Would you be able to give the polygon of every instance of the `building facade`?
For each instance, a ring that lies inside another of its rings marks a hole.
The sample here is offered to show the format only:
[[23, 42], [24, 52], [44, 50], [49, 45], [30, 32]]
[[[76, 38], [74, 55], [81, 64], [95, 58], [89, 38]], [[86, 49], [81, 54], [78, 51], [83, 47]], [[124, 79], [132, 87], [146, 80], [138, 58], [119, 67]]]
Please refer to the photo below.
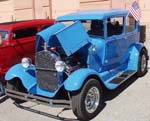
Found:
[[74, 12], [78, 10], [79, 10], [79, 0], [71, 0], [71, 2], [68, 2], [68, 0], [0, 0], [0, 22], [14, 21], [25, 20], [34, 19], [51, 18], [56, 18], [56, 17], [70, 12]]
[[[40, 18], [56, 18], [57, 16], [72, 12], [74, 12], [80, 10], [100, 9], [119, 8], [128, 9], [131, 5], [134, 0], [72, 0], [68, 2], [68, 0], [0, 0], [0, 22], [12, 21], [17, 20], [37, 19]], [[150, 8], [148, 5], [149, 0], [138, 0], [142, 13], [141, 24], [149, 24], [150, 22]]]
[[[58, 16], [72, 12], [75, 12], [81, 10], [101, 9], [119, 8], [128, 9], [133, 4], [131, 3], [135, 0], [69, 0], [69, 3], [68, 0], [0, 0], [0, 23], [10, 21], [15, 21], [33, 19], [51, 18], [55, 18]], [[140, 21], [140, 24], [147, 27], [142, 27], [144, 28], [143, 31], [147, 34], [143, 35], [146, 37], [146, 40], [150, 41], [150, 8], [148, 4], [149, 2], [149, 0], [137, 0], [138, 4], [139, 3], [142, 13], [142, 17]]]

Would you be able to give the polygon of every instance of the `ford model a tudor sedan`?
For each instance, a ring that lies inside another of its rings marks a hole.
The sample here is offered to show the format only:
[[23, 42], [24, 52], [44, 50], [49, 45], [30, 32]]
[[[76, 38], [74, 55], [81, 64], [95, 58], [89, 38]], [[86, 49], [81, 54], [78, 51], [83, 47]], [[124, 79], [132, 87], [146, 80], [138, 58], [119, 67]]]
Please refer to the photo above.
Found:
[[31, 59], [27, 57], [22, 59], [21, 63], [14, 66], [7, 72], [5, 79], [8, 80], [7, 87], [7, 95], [11, 97], [15, 102], [20, 103], [24, 100], [45, 103], [51, 106], [62, 106], [71, 108], [79, 120], [89, 120], [96, 116], [100, 112], [102, 104], [102, 87], [105, 87], [110, 90], [116, 89], [122, 83], [133, 75], [142, 76], [146, 73], [148, 56], [145, 46], [139, 42], [139, 23], [135, 21], [133, 17], [129, 14], [127, 10], [98, 10], [96, 11], [82, 11], [63, 16], [57, 18], [57, 23], [54, 25], [38, 33], [36, 43], [35, 65], [31, 64]]
[[54, 24], [54, 20], [46, 20], [42, 19], [44, 20], [36, 20], [20, 21], [14, 22], [0, 23], [0, 95], [2, 94], [3, 86], [1, 83], [4, 83], [4, 75], [9, 68], [13, 65], [19, 63], [21, 59], [22, 58], [27, 56], [33, 59], [33, 58], [35, 54], [35, 47], [36, 33], [53, 24]]

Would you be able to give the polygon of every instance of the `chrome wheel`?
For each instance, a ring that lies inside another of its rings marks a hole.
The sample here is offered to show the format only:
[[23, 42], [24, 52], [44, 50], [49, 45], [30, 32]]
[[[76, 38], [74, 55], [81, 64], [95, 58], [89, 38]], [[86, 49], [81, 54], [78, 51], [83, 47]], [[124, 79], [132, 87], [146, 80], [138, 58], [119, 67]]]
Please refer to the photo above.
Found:
[[102, 89], [101, 85], [97, 79], [93, 78], [88, 78], [86, 82], [82, 88], [82, 89], [77, 92], [72, 94], [72, 108], [73, 112], [78, 118], [80, 120], [88, 121], [95, 117], [101, 110], [102, 108], [102, 101], [103, 103], [102, 96]]
[[144, 72], [147, 66], [147, 60], [145, 55], [143, 54], [141, 58], [141, 71]]
[[100, 97], [100, 93], [97, 87], [94, 87], [90, 88], [86, 95], [85, 102], [85, 107], [88, 113], [92, 113], [98, 108], [99, 104]]

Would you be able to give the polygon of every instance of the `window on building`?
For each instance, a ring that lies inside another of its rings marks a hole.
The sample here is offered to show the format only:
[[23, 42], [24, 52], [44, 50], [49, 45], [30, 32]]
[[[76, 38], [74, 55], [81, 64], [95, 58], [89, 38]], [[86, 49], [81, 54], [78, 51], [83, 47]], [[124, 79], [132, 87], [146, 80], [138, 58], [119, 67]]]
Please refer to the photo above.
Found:
[[35, 36], [37, 32], [37, 28], [35, 27], [31, 28], [26, 28], [14, 31], [13, 34], [13, 39], [17, 39], [24, 38], [28, 37]]

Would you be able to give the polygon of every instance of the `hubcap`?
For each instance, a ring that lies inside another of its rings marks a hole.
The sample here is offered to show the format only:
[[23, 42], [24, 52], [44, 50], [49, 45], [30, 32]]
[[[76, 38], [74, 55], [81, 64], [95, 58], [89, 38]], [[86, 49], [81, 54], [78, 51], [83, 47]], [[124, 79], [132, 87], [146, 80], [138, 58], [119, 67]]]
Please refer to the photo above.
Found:
[[141, 62], [141, 71], [144, 72], [146, 68], [146, 64], [147, 66], [146, 62], [147, 64], [146, 59], [145, 55], [142, 55]]
[[97, 87], [92, 87], [92, 89], [91, 87], [87, 93], [85, 100], [85, 107], [88, 113], [93, 113], [97, 108], [99, 104], [100, 97], [100, 93]]

